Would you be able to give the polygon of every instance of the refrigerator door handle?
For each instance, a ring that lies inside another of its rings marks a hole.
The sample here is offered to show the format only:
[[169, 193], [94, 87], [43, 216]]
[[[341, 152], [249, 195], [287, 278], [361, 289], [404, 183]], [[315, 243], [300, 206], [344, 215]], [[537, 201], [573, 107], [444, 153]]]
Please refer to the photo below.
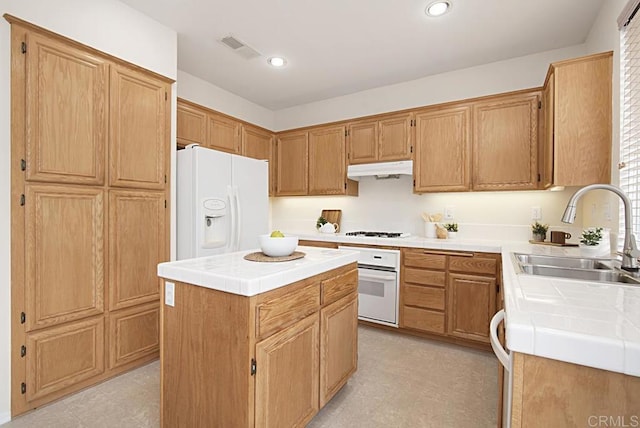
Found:
[[234, 251], [235, 240], [236, 228], [237, 228], [236, 223], [235, 202], [234, 200], [235, 196], [233, 187], [231, 185], [227, 186], [229, 212], [230, 220], [230, 224], [228, 236], [228, 241], [226, 247], [225, 252], [230, 252]]
[[240, 246], [240, 240], [242, 228], [241, 204], [239, 198], [239, 191], [237, 186], [233, 186], [234, 195], [235, 199], [235, 206], [234, 213], [236, 217], [235, 228], [235, 233], [236, 233], [234, 245], [234, 251], [238, 251]]

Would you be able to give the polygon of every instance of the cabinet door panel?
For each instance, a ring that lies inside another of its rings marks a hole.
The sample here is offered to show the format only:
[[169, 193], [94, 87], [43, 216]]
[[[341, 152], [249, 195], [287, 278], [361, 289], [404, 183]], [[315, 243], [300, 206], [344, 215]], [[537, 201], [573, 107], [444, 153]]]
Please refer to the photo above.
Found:
[[26, 261], [25, 295], [28, 316], [26, 326], [27, 331], [103, 313], [104, 267], [104, 235], [103, 190], [99, 188], [87, 188], [39, 185], [26, 186]]
[[34, 400], [76, 384], [81, 381], [103, 373], [104, 369], [104, 325], [103, 317], [87, 320], [48, 329], [27, 335], [27, 401]]
[[376, 162], [377, 158], [378, 142], [378, 122], [375, 120], [369, 121], [352, 123], [348, 125], [349, 151], [349, 164], [355, 164]]
[[489, 325], [491, 318], [495, 312], [496, 302], [496, 282], [495, 278], [456, 274], [450, 273], [449, 278], [449, 287], [448, 292], [449, 304], [447, 310], [449, 317], [448, 330], [449, 334], [463, 338], [489, 343]]
[[119, 66], [113, 65], [111, 75], [111, 91], [110, 120], [111, 124], [110, 165], [110, 184], [113, 186], [158, 189], [165, 188], [165, 170], [168, 157], [169, 133], [167, 122], [168, 85], [145, 74]]
[[27, 103], [26, 114], [26, 132], [27, 180], [73, 183], [104, 184], [104, 169], [107, 132], [108, 66], [102, 59], [60, 42], [29, 33], [28, 38], [26, 92]]
[[109, 322], [110, 344], [109, 352], [111, 369], [131, 362], [135, 360], [159, 352], [159, 307], [157, 303], [138, 307], [134, 307], [111, 313]]
[[344, 194], [346, 190], [346, 165], [345, 128], [342, 126], [338, 127], [316, 129], [309, 131], [309, 184], [308, 190], [310, 195]]
[[277, 150], [277, 168], [278, 174], [276, 182], [277, 190], [277, 195], [281, 196], [306, 195], [308, 187], [308, 141], [307, 132], [297, 133], [281, 135], [278, 139]]
[[289, 427], [304, 427], [318, 411], [319, 407], [319, 315], [316, 313], [263, 341], [256, 344], [256, 357], [258, 368], [256, 375], [255, 426], [268, 428]]
[[269, 163], [269, 194], [274, 196], [275, 192], [276, 169], [274, 151], [273, 134], [257, 128], [242, 125], [242, 155], [257, 159], [267, 160]]
[[347, 381], [350, 376], [357, 370], [358, 344], [357, 320], [358, 312], [357, 294], [348, 296], [322, 309], [321, 314], [321, 337], [320, 378], [320, 407], [324, 406]]
[[240, 154], [241, 145], [240, 124], [241, 123], [220, 115], [210, 114], [208, 116], [207, 139], [207, 147], [235, 154]]
[[411, 114], [404, 114], [383, 119], [379, 121], [379, 160], [383, 161], [406, 160], [411, 159]]
[[416, 114], [416, 130], [415, 191], [458, 191], [469, 190], [470, 184], [470, 137], [471, 117], [469, 105], [460, 107], [442, 110], [427, 111]]
[[403, 301], [405, 305], [445, 311], [445, 292], [444, 288], [426, 287], [407, 284], [404, 284], [404, 294]]
[[157, 264], [166, 260], [165, 198], [164, 193], [148, 191], [126, 191], [112, 190], [109, 196], [109, 225], [110, 247], [109, 267], [110, 271], [110, 310], [121, 308], [159, 299], [159, 279], [157, 275]]
[[538, 109], [539, 93], [525, 95], [517, 95], [480, 103], [474, 105], [473, 171], [473, 190], [502, 190], [533, 189], [537, 188], [537, 155]]
[[445, 332], [445, 314], [441, 312], [414, 307], [405, 306], [402, 308], [403, 312], [403, 327], [429, 332], [439, 333], [441, 334]]
[[539, 153], [540, 155], [539, 161], [540, 181], [539, 186], [544, 189], [549, 187], [553, 184], [554, 166], [554, 95], [555, 87], [554, 74], [552, 73], [546, 86], [543, 92], [542, 101], [542, 113], [544, 118], [542, 127], [543, 131], [540, 141]]
[[177, 138], [189, 143], [195, 143], [204, 144], [206, 136], [206, 127], [207, 121], [205, 112], [196, 108], [178, 101], [177, 110], [177, 123], [176, 134]]

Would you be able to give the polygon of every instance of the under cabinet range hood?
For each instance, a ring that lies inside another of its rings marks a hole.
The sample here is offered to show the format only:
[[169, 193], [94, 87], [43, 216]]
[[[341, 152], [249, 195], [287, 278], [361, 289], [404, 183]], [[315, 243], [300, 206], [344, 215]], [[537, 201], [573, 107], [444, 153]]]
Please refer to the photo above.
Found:
[[347, 173], [348, 179], [357, 180], [361, 177], [370, 176], [374, 176], [379, 179], [395, 178], [399, 178], [400, 175], [413, 175], [413, 160], [407, 160], [405, 161], [385, 162], [365, 164], [351, 165], [348, 166]]

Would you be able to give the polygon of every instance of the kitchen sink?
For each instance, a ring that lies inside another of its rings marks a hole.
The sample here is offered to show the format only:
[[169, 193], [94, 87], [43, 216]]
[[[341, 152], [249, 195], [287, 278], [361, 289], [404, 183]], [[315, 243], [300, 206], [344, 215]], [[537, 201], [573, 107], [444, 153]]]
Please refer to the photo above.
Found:
[[524, 274], [554, 277], [587, 281], [620, 283], [627, 284], [640, 285], [640, 278], [619, 268], [620, 262], [616, 260], [611, 260], [584, 258], [560, 257], [537, 255], [515, 253], [513, 254], [519, 273]]
[[539, 255], [523, 254], [516, 253], [515, 256], [519, 263], [523, 264], [541, 266], [546, 266], [581, 269], [595, 269], [612, 270], [612, 261], [588, 258], [559, 257]]

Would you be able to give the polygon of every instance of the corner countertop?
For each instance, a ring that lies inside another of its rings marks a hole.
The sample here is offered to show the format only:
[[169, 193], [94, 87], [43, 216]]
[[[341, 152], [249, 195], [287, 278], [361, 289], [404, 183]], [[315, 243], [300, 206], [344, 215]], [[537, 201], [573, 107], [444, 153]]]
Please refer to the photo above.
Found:
[[247, 296], [251, 296], [266, 292], [357, 261], [358, 252], [352, 251], [299, 246], [297, 250], [305, 253], [304, 258], [283, 262], [256, 262], [245, 260], [244, 256], [253, 252], [260, 251], [258, 249], [198, 258], [163, 263], [159, 264], [157, 270], [158, 276], [170, 280], [183, 282], [216, 290]]
[[509, 350], [640, 377], [640, 286], [564, 279], [516, 273], [512, 252], [521, 253], [581, 257], [579, 248], [556, 247], [519, 242], [482, 240], [441, 240], [412, 237], [394, 239], [353, 237], [336, 234], [299, 234], [300, 239], [334, 242], [417, 248], [502, 253], [503, 283], [507, 345]]

